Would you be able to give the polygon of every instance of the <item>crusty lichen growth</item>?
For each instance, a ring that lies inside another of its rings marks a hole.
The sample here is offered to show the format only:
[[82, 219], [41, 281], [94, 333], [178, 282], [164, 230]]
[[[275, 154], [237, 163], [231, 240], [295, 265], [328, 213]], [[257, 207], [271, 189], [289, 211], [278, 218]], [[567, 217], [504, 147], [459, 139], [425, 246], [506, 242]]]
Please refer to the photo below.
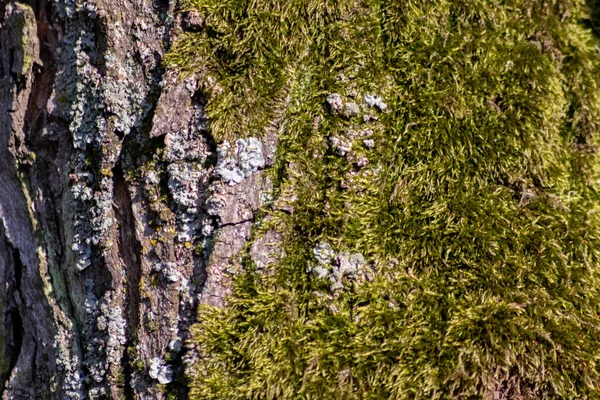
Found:
[[[272, 170], [282, 201], [275, 200], [268, 223], [283, 233], [284, 258], [268, 273], [255, 273], [250, 262], [236, 280], [226, 309], [201, 308], [193, 343], [201, 355], [190, 368], [191, 398], [429, 398], [595, 398], [600, 396], [600, 370], [596, 356], [600, 351], [600, 234], [597, 145], [600, 117], [598, 40], [589, 29], [588, 9], [583, 1], [488, 0], [437, 0], [253, 1], [192, 0], [186, 5], [204, 17], [204, 32], [183, 35], [168, 61], [186, 73], [195, 72], [214, 86], [207, 108], [216, 138], [236, 138], [269, 119], [269, 101], [281, 85], [289, 85], [291, 100], [280, 130], [277, 166]], [[314, 275], [315, 247], [324, 242], [331, 244], [331, 254], [362, 254], [374, 269], [372, 280], [339, 280], [344, 289], [333, 291], [331, 281]], [[290, 77], [285, 68], [300, 57], [302, 61]]]

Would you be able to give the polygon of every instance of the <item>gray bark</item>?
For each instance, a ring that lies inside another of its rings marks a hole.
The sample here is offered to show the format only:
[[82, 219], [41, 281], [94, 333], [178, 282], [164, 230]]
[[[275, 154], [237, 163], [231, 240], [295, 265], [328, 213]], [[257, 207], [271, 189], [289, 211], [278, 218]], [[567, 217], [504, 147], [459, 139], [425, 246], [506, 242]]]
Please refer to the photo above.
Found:
[[[169, 391], [177, 398], [187, 398], [183, 359], [189, 356], [185, 343], [199, 303], [222, 306], [226, 290], [225, 272], [235, 264], [235, 255], [244, 247], [250, 235], [255, 212], [261, 205], [270, 185], [261, 168], [251, 170], [238, 185], [225, 184], [214, 172], [218, 149], [206, 129], [202, 96], [193, 77], [181, 82], [161, 65], [163, 56], [182, 29], [195, 29], [202, 23], [192, 16], [183, 21], [175, 12], [176, 3], [163, 0], [39, 0], [23, 2], [0, 0], [0, 380], [3, 399], [162, 399]], [[274, 131], [261, 141], [265, 167], [273, 163], [276, 138]], [[268, 245], [259, 241], [249, 253], [266, 263]]]

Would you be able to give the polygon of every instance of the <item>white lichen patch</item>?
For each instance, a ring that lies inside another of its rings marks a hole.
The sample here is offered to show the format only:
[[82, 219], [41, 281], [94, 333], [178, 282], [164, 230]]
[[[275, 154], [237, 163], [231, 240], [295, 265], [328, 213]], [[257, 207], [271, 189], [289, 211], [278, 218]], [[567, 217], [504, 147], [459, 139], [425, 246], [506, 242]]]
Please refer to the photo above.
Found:
[[369, 107], [375, 107], [379, 109], [380, 111], [384, 111], [388, 107], [386, 103], [383, 101], [381, 97], [375, 94], [365, 94], [364, 98], [366, 103]]
[[182, 276], [178, 269], [178, 265], [174, 262], [168, 262], [164, 263], [162, 262], [158, 262], [152, 266], [153, 271], [161, 273], [167, 281], [174, 283], [182, 279]]
[[199, 165], [190, 163], [174, 163], [167, 166], [167, 171], [169, 176], [168, 181], [168, 185], [174, 200], [178, 205], [183, 207], [189, 213], [194, 213], [198, 212], [199, 192], [199, 184], [204, 174], [203, 168]]
[[124, 346], [126, 342], [125, 329], [126, 323], [121, 308], [110, 305], [106, 301], [101, 303], [100, 308], [99, 307], [101, 315], [97, 318], [97, 324], [98, 330], [106, 332], [108, 340], [106, 344], [107, 360], [110, 364], [119, 365], [122, 355], [122, 346]]
[[360, 107], [356, 102], [350, 101], [345, 102], [340, 94], [336, 93], [331, 93], [326, 98], [326, 102], [329, 110], [331, 114], [340, 114], [348, 118], [356, 116], [360, 114]]
[[[131, 129], [138, 125], [139, 116], [144, 114], [144, 100], [146, 93], [138, 86], [133, 83], [133, 80], [118, 80], [108, 76], [104, 81], [103, 90], [104, 88], [103, 96], [105, 100], [105, 109], [116, 116], [112, 121], [115, 129], [125, 135], [129, 134]], [[134, 72], [132, 67], [128, 65], [117, 65], [118, 71], [120, 76], [131, 76]]]
[[327, 242], [319, 242], [315, 248], [313, 248], [313, 254], [318, 263], [323, 265], [327, 265], [331, 264], [334, 259], [336, 254], [331, 245]]
[[168, 132], [165, 142], [167, 145], [166, 159], [171, 162], [175, 161], [194, 160], [203, 160], [207, 155], [207, 148], [204, 137], [207, 123], [205, 119], [205, 114], [203, 108], [199, 105], [194, 105], [194, 112], [189, 127], [184, 127], [172, 132]]
[[330, 291], [337, 291], [344, 288], [344, 281], [351, 279], [355, 280], [363, 274], [368, 280], [371, 275], [366, 271], [367, 263], [363, 255], [359, 253], [336, 252], [328, 242], [322, 241], [313, 249], [313, 254], [317, 263], [308, 267], [308, 272], [312, 273], [319, 279], [327, 279], [331, 282]]
[[177, 229], [179, 241], [184, 242], [193, 241], [202, 226], [201, 205], [202, 198], [205, 196], [204, 189], [204, 184], [207, 178], [207, 174], [200, 163], [184, 162], [171, 163], [167, 168], [168, 176], [168, 186], [173, 198], [178, 208]]
[[345, 140], [336, 136], [330, 136], [329, 141], [331, 147], [337, 155], [342, 156], [346, 156], [352, 149], [352, 142], [348, 140]]
[[178, 338], [172, 339], [169, 343], [169, 348], [172, 352], [177, 353], [178, 353], [182, 350], [183, 346], [183, 344], [181, 338], [177, 337]]
[[164, 363], [160, 358], [156, 357], [151, 359], [151, 363], [149, 371], [150, 378], [157, 380], [161, 384], [167, 384], [172, 382], [173, 376], [172, 368], [168, 365]]
[[[120, 368], [126, 337], [125, 332], [126, 324], [121, 307], [117, 306], [112, 292], [107, 292], [100, 300], [92, 293], [93, 281], [87, 280], [86, 285], [87, 296], [85, 302], [86, 317], [84, 330], [86, 358], [85, 364], [91, 380], [98, 384], [102, 383], [108, 375]], [[106, 389], [100, 386], [92, 389], [94, 396], [101, 396]]]
[[231, 145], [227, 140], [217, 147], [218, 159], [215, 174], [223, 179], [222, 180], [232, 186], [238, 184], [258, 170], [264, 168], [265, 162], [263, 153], [262, 142], [257, 138], [251, 137], [247, 139], [237, 139], [235, 151], [231, 155]]
[[327, 95], [326, 101], [328, 105], [331, 112], [334, 113], [338, 113], [342, 111], [344, 106], [342, 98], [339, 94], [335, 93], [334, 93]]
[[56, 360], [56, 366], [57, 370], [65, 373], [65, 379], [61, 388], [64, 390], [65, 399], [70, 400], [81, 400], [86, 398], [84, 390], [84, 375], [80, 363], [80, 357], [73, 348], [74, 340], [73, 334], [64, 327], [59, 327], [60, 331], [54, 336], [54, 344]]
[[345, 104], [345, 115], [349, 117], [352, 117], [357, 115], [360, 113], [360, 109], [359, 105], [353, 102], [349, 102]]
[[364, 139], [363, 141], [363, 145], [365, 148], [370, 150], [374, 148], [375, 146], [375, 141], [372, 139]]

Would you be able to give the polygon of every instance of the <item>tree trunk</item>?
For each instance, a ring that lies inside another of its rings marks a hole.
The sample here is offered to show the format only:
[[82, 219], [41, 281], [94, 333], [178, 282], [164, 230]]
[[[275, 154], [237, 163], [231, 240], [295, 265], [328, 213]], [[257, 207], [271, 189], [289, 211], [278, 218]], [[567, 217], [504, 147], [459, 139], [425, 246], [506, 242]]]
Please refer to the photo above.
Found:
[[[182, 28], [195, 29], [200, 22], [190, 18], [184, 25], [176, 14], [174, 0], [113, 1], [35, 0], [23, 2], [0, 0], [0, 278], [0, 375], [4, 399], [165, 398], [169, 392], [177, 398], [187, 398], [183, 372], [184, 343], [199, 303], [221, 304], [224, 291], [219, 273], [227, 266], [229, 256], [245, 244], [265, 181], [260, 172], [234, 190], [211, 181], [211, 173], [216, 157], [216, 147], [204, 128], [203, 99], [197, 96], [193, 80], [181, 83], [162, 66], [162, 58]], [[217, 196], [227, 212], [227, 221], [218, 222], [224, 212], [210, 206]], [[213, 233], [220, 223], [224, 232], [222, 241]]]

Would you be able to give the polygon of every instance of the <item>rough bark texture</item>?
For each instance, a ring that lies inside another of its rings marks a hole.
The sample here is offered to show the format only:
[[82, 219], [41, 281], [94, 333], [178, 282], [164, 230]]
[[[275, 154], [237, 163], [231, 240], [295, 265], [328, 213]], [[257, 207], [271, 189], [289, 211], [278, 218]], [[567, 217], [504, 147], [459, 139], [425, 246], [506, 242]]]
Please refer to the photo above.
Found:
[[[23, 2], [0, 0], [0, 281], [0, 377], [4, 399], [134, 399], [162, 399], [170, 393], [177, 398], [187, 398], [183, 372], [184, 343], [199, 303], [222, 305], [224, 292], [222, 273], [230, 267], [230, 259], [249, 239], [254, 214], [270, 186], [260, 167], [239, 185], [230, 186], [213, 177], [218, 151], [205, 129], [202, 97], [193, 78], [181, 82], [161, 65], [163, 56], [180, 31], [197, 29], [202, 22], [192, 15], [182, 18], [175, 13], [176, 3], [163, 0], [34, 0]], [[272, 135], [261, 141], [266, 165], [272, 164], [276, 137]], [[265, 256], [259, 245], [253, 252], [260, 258]]]

